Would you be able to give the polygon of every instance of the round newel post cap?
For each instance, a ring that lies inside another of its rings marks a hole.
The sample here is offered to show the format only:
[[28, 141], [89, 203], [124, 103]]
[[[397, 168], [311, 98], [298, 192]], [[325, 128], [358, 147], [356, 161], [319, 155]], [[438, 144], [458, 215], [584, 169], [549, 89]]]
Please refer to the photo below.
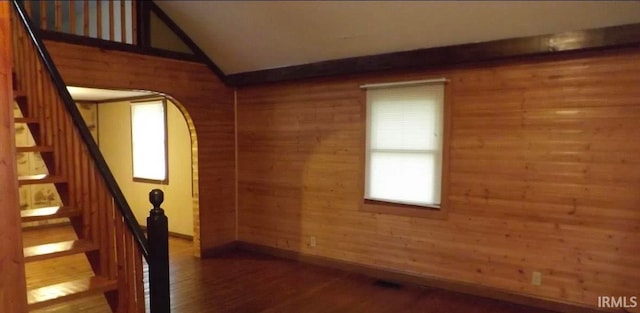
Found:
[[164, 200], [164, 194], [162, 190], [158, 189], [153, 189], [149, 194], [149, 200], [154, 206], [155, 207], [160, 207]]

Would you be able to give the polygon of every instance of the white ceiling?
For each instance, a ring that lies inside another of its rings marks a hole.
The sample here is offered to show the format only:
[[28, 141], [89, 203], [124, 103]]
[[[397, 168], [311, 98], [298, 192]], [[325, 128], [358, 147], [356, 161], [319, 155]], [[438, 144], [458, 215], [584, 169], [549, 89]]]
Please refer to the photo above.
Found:
[[155, 1], [226, 74], [281, 67], [335, 59], [458, 44], [554, 33], [640, 22], [640, 1]]
[[68, 86], [67, 89], [75, 101], [103, 101], [115, 99], [120, 99], [154, 95], [155, 93], [146, 91], [124, 90], [115, 90], [101, 89], [80, 87]]

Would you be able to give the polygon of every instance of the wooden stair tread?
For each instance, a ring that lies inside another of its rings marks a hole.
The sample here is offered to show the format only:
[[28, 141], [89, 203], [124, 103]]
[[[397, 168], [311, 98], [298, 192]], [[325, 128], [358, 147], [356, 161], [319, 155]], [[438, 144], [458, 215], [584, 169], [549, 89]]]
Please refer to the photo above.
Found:
[[100, 294], [117, 289], [117, 281], [98, 276], [89, 277], [39, 288], [28, 291], [27, 297], [30, 311], [64, 302], [73, 300], [96, 294]]
[[59, 218], [66, 218], [80, 215], [81, 211], [77, 208], [62, 206], [51, 206], [53, 207], [48, 207], [26, 210], [22, 210], [21, 213], [22, 222], [30, 222], [50, 219]]
[[39, 123], [39, 121], [37, 118], [29, 117], [18, 117], [14, 118], [14, 120], [15, 123], [25, 123], [30, 124]]
[[26, 146], [24, 147], [17, 147], [17, 152], [41, 152], [39, 153], [48, 152], [53, 152], [53, 147], [51, 146]]
[[42, 174], [38, 175], [18, 176], [19, 186], [26, 185], [34, 184], [57, 183], [62, 183], [66, 182], [66, 179], [62, 177], [58, 176], [54, 176], [45, 174]]
[[27, 247], [23, 249], [24, 257], [25, 262], [31, 262], [48, 259], [91, 251], [99, 249], [97, 245], [87, 240], [76, 240], [59, 242]]

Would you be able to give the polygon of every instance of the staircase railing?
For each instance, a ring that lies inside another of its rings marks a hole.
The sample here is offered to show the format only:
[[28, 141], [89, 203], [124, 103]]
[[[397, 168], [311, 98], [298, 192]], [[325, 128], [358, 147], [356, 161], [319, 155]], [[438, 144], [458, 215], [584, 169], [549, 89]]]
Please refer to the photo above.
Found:
[[83, 210], [83, 220], [80, 227], [83, 238], [92, 240], [100, 246], [99, 254], [89, 260], [96, 274], [118, 281], [118, 291], [114, 294], [106, 294], [113, 311], [120, 312], [144, 312], [145, 308], [142, 256], [150, 263], [148, 242], [142, 230], [81, 115], [44, 44], [36, 35], [34, 28], [24, 8], [19, 0], [12, 0], [15, 13], [12, 17], [12, 25], [14, 48], [14, 69], [19, 79], [18, 87], [29, 100], [26, 109], [28, 116], [38, 120], [42, 133], [42, 144], [53, 147], [56, 153], [52, 164], [47, 164], [53, 173], [67, 178], [68, 199], [62, 199], [66, 204]]
[[45, 0], [34, 1], [23, 0], [23, 7], [38, 28], [42, 30], [51, 31], [130, 44], [136, 44], [137, 12], [138, 3], [134, 0], [121, 0], [117, 1], [107, 0], [59, 0], [55, 1]]

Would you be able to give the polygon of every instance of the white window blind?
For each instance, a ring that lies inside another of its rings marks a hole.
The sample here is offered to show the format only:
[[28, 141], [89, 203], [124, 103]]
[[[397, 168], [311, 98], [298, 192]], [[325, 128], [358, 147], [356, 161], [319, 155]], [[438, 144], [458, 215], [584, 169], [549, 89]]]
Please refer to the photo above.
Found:
[[152, 101], [131, 103], [132, 143], [133, 165], [133, 177], [142, 179], [164, 181], [167, 179], [166, 140], [166, 133], [165, 104], [163, 100], [156, 100]]
[[366, 153], [365, 194], [366, 199], [424, 206], [439, 207], [441, 188], [444, 80], [408, 84], [393, 84], [386, 86], [367, 87], [367, 149]]

